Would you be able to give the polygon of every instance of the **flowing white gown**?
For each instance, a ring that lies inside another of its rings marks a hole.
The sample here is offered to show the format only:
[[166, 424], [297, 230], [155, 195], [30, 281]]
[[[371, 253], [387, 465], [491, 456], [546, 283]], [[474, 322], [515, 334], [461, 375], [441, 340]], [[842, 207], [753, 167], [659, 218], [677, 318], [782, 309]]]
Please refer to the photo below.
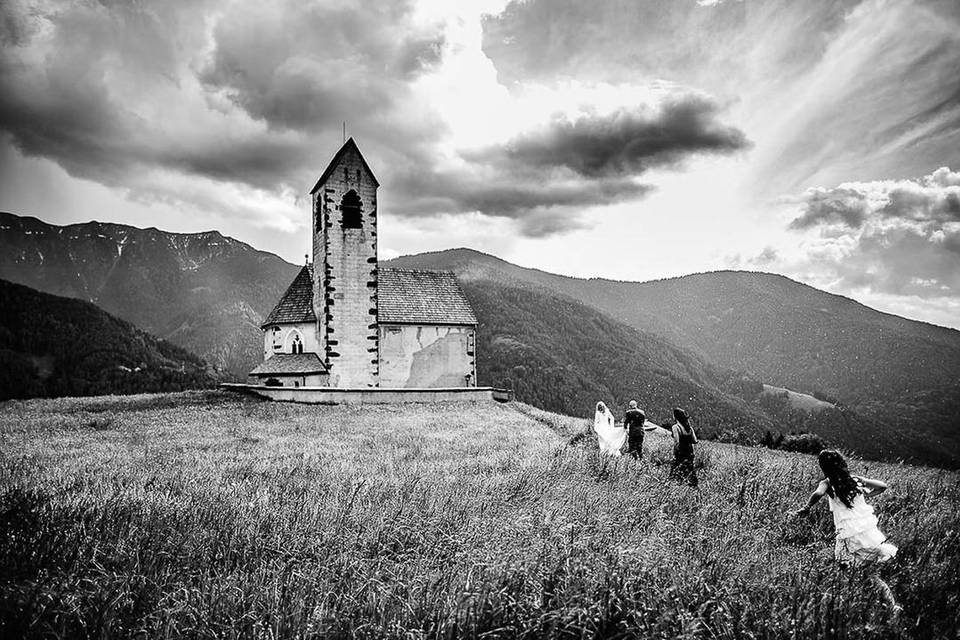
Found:
[[594, 428], [597, 434], [599, 447], [601, 453], [612, 456], [621, 456], [621, 450], [626, 440], [627, 434], [626, 430], [615, 426], [613, 415], [603, 402], [598, 402], [595, 415]]
[[856, 565], [867, 564], [874, 561], [884, 562], [895, 556], [898, 550], [896, 546], [886, 541], [886, 537], [878, 528], [878, 520], [872, 507], [866, 503], [862, 494], [857, 494], [852, 501], [852, 507], [848, 507], [839, 500], [827, 495], [829, 506], [833, 514], [836, 531], [835, 558], [841, 562], [851, 562]]

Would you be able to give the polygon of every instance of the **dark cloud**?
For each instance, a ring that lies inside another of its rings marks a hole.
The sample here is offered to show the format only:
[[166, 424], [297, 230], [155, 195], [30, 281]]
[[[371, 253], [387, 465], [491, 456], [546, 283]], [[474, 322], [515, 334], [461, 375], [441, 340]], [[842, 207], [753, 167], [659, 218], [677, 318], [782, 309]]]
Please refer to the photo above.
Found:
[[613, 204], [642, 197], [650, 191], [650, 187], [629, 178], [616, 177], [584, 180], [553, 181], [543, 174], [514, 175], [506, 171], [484, 167], [469, 167], [457, 170], [408, 165], [408, 169], [393, 172], [392, 191], [397, 202], [391, 205], [390, 213], [410, 217], [430, 216], [443, 213], [477, 212], [490, 216], [517, 220], [522, 234], [532, 237], [540, 237], [584, 227], [585, 223], [581, 216], [584, 208]]
[[877, 0], [754, 0], [698, 6], [696, 0], [599, 0], [587, 3], [576, 0], [515, 0], [501, 13], [485, 19], [483, 45], [504, 84], [529, 83], [532, 78], [573, 77], [617, 83], [625, 79], [664, 79], [703, 90], [724, 103], [735, 101], [749, 134], [757, 141], [752, 193], [757, 203], [817, 184], [832, 184], [895, 175], [916, 175], [928, 170], [931, 162], [960, 165], [960, 22], [960, 4], [955, 0], [915, 0], [890, 4]]
[[[164, 169], [260, 186], [273, 186], [285, 173], [304, 161], [303, 141], [295, 136], [275, 136], [249, 127], [230, 136], [230, 124], [224, 121], [219, 130], [205, 129], [193, 120], [208, 110], [200, 95], [193, 97], [199, 105], [191, 106], [182, 86], [186, 64], [179, 47], [201, 39], [203, 3], [161, 3], [152, 8], [145, 4], [75, 4], [64, 4], [51, 14], [12, 15], [14, 7], [5, 5], [9, 20], [25, 24], [15, 46], [6, 47], [0, 65], [0, 126], [24, 153], [52, 159], [73, 175], [123, 187], [134, 173], [152, 169]], [[198, 24], [198, 31], [182, 28], [182, 24]]]
[[862, 192], [854, 189], [840, 188], [833, 189], [812, 189], [804, 197], [804, 205], [803, 214], [791, 222], [790, 229], [806, 229], [823, 224], [839, 223], [854, 229], [859, 228], [869, 212], [869, 206]]
[[945, 184], [943, 189], [915, 188], [911, 186], [891, 189], [887, 194], [887, 202], [878, 210], [879, 214], [887, 218], [896, 218], [937, 223], [956, 222], [960, 221], [960, 189], [949, 189]]
[[565, 118], [556, 118], [545, 129], [524, 134], [504, 146], [485, 150], [473, 157], [488, 162], [509, 161], [522, 168], [567, 169], [583, 177], [639, 175], [651, 167], [673, 164], [692, 154], [700, 152], [728, 153], [746, 148], [748, 144], [744, 132], [718, 122], [716, 105], [704, 97], [688, 95], [668, 99], [654, 110], [640, 108], [632, 110], [622, 109], [606, 115], [584, 115], [572, 121]]
[[869, 183], [860, 183], [828, 189], [818, 188], [808, 190], [802, 197], [803, 213], [789, 224], [792, 229], [808, 229], [812, 227], [840, 224], [851, 229], [860, 229], [870, 217], [915, 222], [938, 227], [949, 222], [960, 222], [960, 173], [951, 172], [948, 168], [941, 168], [929, 176], [913, 181], [885, 181]]
[[582, 227], [585, 223], [580, 214], [584, 209], [635, 200], [647, 194], [652, 188], [637, 181], [651, 167], [671, 166], [696, 153], [727, 153], [747, 147], [744, 133], [718, 122], [718, 107], [702, 96], [680, 95], [668, 99], [658, 106], [616, 110], [609, 114], [586, 114], [571, 121], [558, 116], [542, 129], [525, 133], [507, 143], [461, 153], [464, 164], [453, 170], [433, 165], [428, 158], [400, 164], [408, 169], [394, 173], [392, 186], [400, 192], [399, 205], [392, 210], [402, 215], [413, 216], [477, 211], [486, 215], [521, 220], [520, 230], [526, 235], [541, 236]]
[[742, 132], [717, 121], [718, 107], [702, 96], [683, 95], [671, 97], [655, 108], [620, 109], [608, 114], [588, 114], [571, 121], [558, 116], [542, 129], [526, 133], [501, 145], [461, 153], [466, 165], [454, 170], [411, 162], [402, 164], [410, 169], [394, 175], [394, 185], [402, 195], [396, 213], [411, 216], [477, 211], [486, 215], [522, 220], [521, 233], [536, 237], [583, 227], [582, 210], [637, 199], [648, 193], [652, 187], [640, 183], [637, 178], [652, 167], [673, 165], [696, 153], [726, 153], [745, 148], [748, 144]]
[[[484, 177], [449, 171], [439, 171], [435, 173], [399, 176], [398, 182], [409, 189], [410, 205], [400, 205], [398, 213], [405, 214], [476, 211], [490, 215], [517, 217], [530, 210], [557, 207], [582, 207], [615, 203], [645, 195], [651, 188], [628, 179], [609, 179], [569, 183], [553, 183], [511, 179], [506, 174]], [[428, 194], [417, 199], [416, 193]]]
[[771, 247], [765, 247], [761, 252], [761, 253], [751, 259], [750, 263], [759, 267], [767, 267], [777, 262], [779, 258], [779, 254], [777, 250]]
[[439, 62], [443, 36], [439, 26], [425, 30], [412, 25], [409, 3], [367, 1], [334, 7], [291, 0], [267, 3], [243, 12], [229, 12], [218, 22], [213, 34], [217, 48], [199, 76], [209, 89], [225, 91], [231, 100], [250, 114], [274, 127], [311, 131], [339, 125], [343, 119], [358, 121], [382, 120], [408, 92], [407, 82]]
[[[273, 190], [284, 183], [303, 188], [329, 155], [326, 148], [338, 138], [342, 120], [351, 121], [353, 133], [365, 133], [387, 146], [423, 143], [425, 131], [442, 132], [428, 112], [400, 124], [405, 114], [400, 107], [409, 81], [439, 61], [442, 33], [411, 27], [408, 3], [368, 3], [329, 8], [301, 2], [254, 3], [228, 7], [218, 0], [204, 2], [106, 3], [64, 2], [44, 11], [15, 3], [0, 5], [0, 32], [4, 48], [0, 63], [0, 127], [25, 154], [49, 158], [74, 175], [112, 186], [130, 186], [147, 171], [158, 169]], [[213, 21], [211, 53], [207, 27]]]
[[921, 179], [848, 184], [832, 189], [812, 189], [803, 195], [804, 211], [790, 226], [795, 229], [819, 229], [821, 239], [811, 245], [810, 268], [824, 272], [843, 289], [867, 288], [876, 292], [927, 297], [955, 296], [960, 293], [960, 173], [943, 168]]

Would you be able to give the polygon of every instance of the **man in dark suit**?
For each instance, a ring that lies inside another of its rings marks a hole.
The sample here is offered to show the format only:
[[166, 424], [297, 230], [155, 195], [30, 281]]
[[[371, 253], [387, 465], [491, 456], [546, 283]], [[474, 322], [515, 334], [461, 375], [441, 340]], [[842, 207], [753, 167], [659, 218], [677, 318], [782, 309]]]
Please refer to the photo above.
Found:
[[645, 413], [641, 410], [637, 408], [637, 403], [634, 399], [629, 402], [629, 407], [625, 414], [624, 421], [624, 427], [627, 431], [628, 437], [628, 447], [627, 454], [636, 459], [640, 459], [642, 452], [643, 438], [644, 432], [643, 427], [646, 420]]

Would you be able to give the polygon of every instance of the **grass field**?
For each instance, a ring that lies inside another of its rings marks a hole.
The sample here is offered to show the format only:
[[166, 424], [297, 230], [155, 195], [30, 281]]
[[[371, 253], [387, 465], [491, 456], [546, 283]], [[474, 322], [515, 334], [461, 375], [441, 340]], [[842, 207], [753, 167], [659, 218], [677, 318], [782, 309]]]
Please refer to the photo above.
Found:
[[0, 637], [42, 636], [351, 637], [465, 637], [836, 638], [955, 637], [960, 623], [960, 475], [932, 469], [853, 461], [854, 470], [889, 482], [891, 490], [875, 499], [883, 529], [901, 550], [883, 573], [905, 609], [894, 621], [859, 572], [839, 572], [831, 561], [832, 521], [824, 504], [810, 520], [789, 519], [784, 512], [801, 506], [819, 478], [813, 457], [705, 442], [700, 449], [700, 490], [667, 482], [669, 442], [649, 437], [645, 461], [602, 463], [591, 444], [566, 445], [587, 423], [521, 406], [483, 405], [323, 407], [268, 403], [210, 392], [172, 395], [10, 402], [0, 405]]

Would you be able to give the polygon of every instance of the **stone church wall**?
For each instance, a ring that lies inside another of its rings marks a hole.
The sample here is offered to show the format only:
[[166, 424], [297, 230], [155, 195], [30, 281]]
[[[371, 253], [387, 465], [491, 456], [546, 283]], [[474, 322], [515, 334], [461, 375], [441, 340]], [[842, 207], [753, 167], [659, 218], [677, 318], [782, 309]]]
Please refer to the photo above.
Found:
[[380, 387], [385, 388], [419, 388], [476, 386], [475, 361], [475, 332], [473, 327], [458, 326], [411, 325], [380, 325]]

